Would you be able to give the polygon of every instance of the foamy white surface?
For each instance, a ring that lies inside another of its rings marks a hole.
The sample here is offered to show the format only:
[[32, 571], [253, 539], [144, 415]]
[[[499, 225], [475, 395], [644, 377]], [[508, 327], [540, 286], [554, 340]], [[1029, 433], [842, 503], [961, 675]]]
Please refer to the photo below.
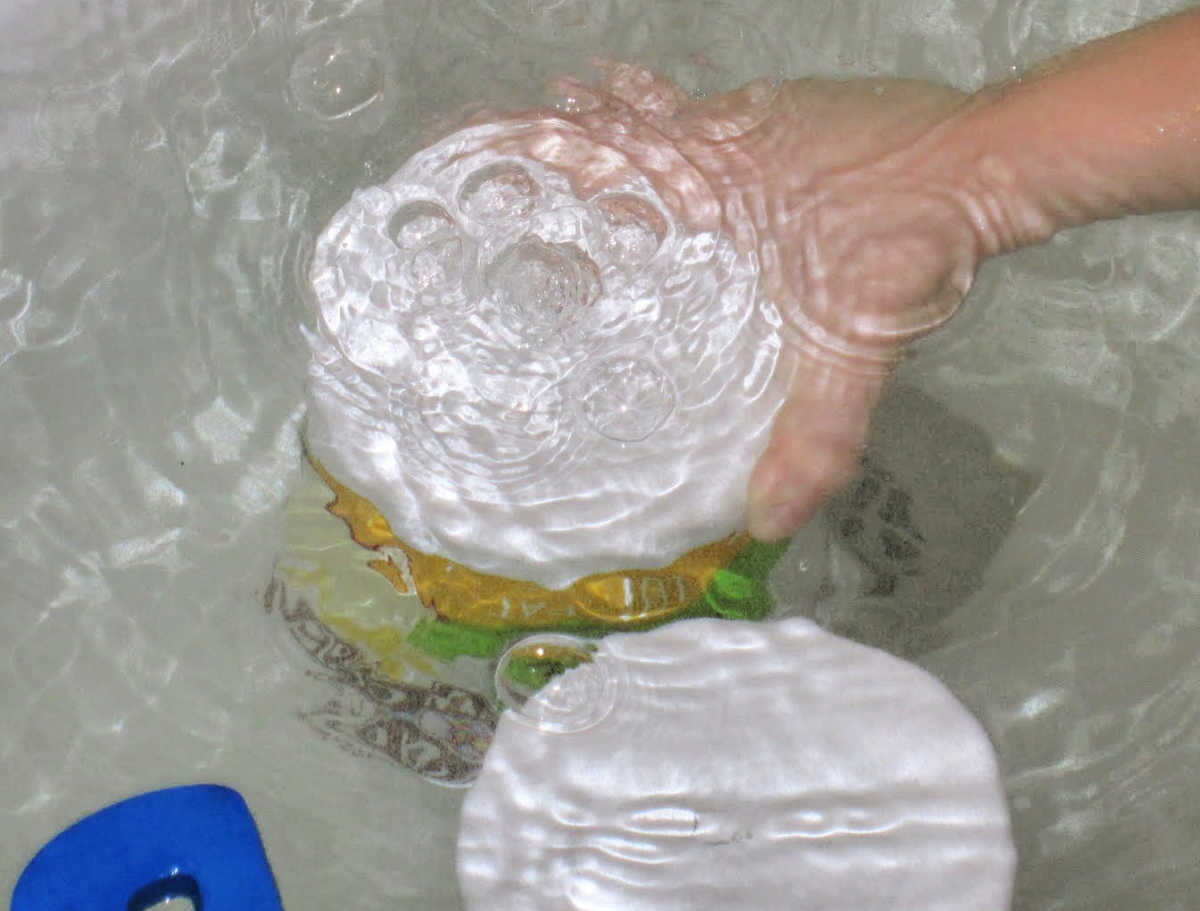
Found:
[[743, 520], [746, 481], [788, 385], [781, 365], [778, 312], [757, 290], [757, 268], [721, 234], [685, 232], [644, 178], [578, 200], [565, 177], [532, 161], [496, 155], [486, 146], [528, 131], [534, 123], [473, 126], [413, 156], [386, 184], [356, 192], [317, 239], [311, 277], [321, 321], [311, 340], [309, 447], [337, 478], [378, 505], [401, 540], [480, 570], [560, 588], [591, 572], [665, 565], [684, 552], [736, 530]]
[[[942, 684], [915, 665], [824, 632], [807, 620], [793, 619], [770, 624], [691, 619], [644, 634], [616, 634], [603, 640], [593, 662], [564, 673], [531, 699], [520, 714], [505, 712], [480, 775], [464, 802], [458, 849], [459, 880], [468, 909], [493, 911], [555, 911], [559, 909], [688, 911], [801, 908], [811, 911], [1008, 911], [1015, 858], [995, 758], [983, 730]], [[589, 715], [600, 687], [596, 678], [607, 678], [615, 695], [610, 712], [598, 720]], [[572, 709], [591, 723], [562, 732]], [[532, 720], [549, 716], [555, 721], [549, 729]]]

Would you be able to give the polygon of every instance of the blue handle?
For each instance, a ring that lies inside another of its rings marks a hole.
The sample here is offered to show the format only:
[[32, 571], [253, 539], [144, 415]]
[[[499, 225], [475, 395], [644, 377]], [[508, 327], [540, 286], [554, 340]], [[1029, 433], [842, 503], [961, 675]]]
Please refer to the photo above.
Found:
[[151, 792], [118, 803], [82, 819], [47, 843], [28, 864], [14, 888], [10, 911], [141, 911], [170, 897], [189, 897], [196, 911], [283, 911], [279, 895], [259, 833], [246, 803], [236, 791], [219, 785], [193, 785]]

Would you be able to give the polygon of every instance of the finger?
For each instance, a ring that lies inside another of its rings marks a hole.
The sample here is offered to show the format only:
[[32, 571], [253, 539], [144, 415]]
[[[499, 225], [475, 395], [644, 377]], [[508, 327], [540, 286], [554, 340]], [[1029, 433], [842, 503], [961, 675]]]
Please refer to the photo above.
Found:
[[498, 152], [533, 158], [566, 174], [571, 181], [574, 192], [583, 199], [611, 186], [619, 185], [629, 180], [635, 172], [627, 156], [613, 145], [606, 145], [565, 122], [544, 120], [491, 144], [491, 148]]
[[690, 103], [691, 97], [672, 81], [640, 65], [593, 56], [589, 63], [603, 74], [603, 84], [610, 93], [645, 116], [666, 119], [672, 118]]
[[576, 195], [586, 199], [596, 193], [643, 176], [652, 182], [666, 206], [691, 230], [713, 230], [720, 224], [721, 207], [710, 183], [677, 148], [656, 131], [633, 119], [629, 121], [606, 109], [593, 114], [575, 115], [539, 119], [522, 130], [492, 142], [490, 147], [501, 153], [532, 157], [567, 174]]
[[751, 475], [748, 490], [748, 528], [753, 537], [767, 542], [791, 535], [809, 519], [826, 498], [849, 480], [856, 468], [872, 410], [887, 375], [881, 370], [860, 369], [813, 355], [802, 358], [789, 398], [777, 415], [767, 447]]
[[773, 104], [781, 89], [780, 83], [766, 79], [758, 79], [732, 91], [708, 97], [692, 104], [686, 115], [689, 130], [701, 136], [710, 142], [723, 142], [748, 132], [760, 124], [770, 113]]

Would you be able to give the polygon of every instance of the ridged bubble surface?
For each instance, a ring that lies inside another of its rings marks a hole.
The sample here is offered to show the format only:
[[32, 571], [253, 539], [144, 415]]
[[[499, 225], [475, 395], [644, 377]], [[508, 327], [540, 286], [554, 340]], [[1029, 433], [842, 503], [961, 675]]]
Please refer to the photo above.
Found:
[[658, 566], [741, 525], [746, 480], [785, 390], [777, 311], [759, 292], [755, 263], [719, 234], [687, 231], [640, 176], [586, 199], [575, 196], [567, 177], [532, 160], [500, 155], [490, 149], [530, 128], [528, 123], [508, 122], [464, 129], [412, 157], [386, 184], [361, 190], [337, 213], [318, 239], [310, 276], [320, 317], [311, 341], [309, 447], [337, 478], [378, 505], [401, 540], [477, 569], [559, 588], [591, 572]]
[[[458, 848], [458, 874], [467, 909], [547, 911], [573, 907], [592, 911], [745, 909], [1007, 911], [1015, 859], [994, 753], [980, 726], [938, 681], [912, 664], [822, 631], [805, 619], [764, 624], [710, 620], [685, 621], [647, 633], [614, 635], [603, 640], [591, 661], [567, 671], [516, 711], [504, 713], [478, 779], [464, 802]], [[582, 701], [577, 708], [586, 724], [570, 725], [558, 706], [576, 674], [592, 689], [599, 667], [616, 690], [601, 718]], [[543, 713], [554, 717], [555, 727], [530, 722]]]

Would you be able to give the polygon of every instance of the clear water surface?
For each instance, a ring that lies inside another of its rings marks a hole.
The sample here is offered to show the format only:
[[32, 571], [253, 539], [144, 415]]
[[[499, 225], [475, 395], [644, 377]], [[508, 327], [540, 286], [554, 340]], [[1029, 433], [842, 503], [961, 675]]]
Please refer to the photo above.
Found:
[[[217, 780], [239, 787], [257, 814], [288, 908], [385, 907], [457, 909], [453, 848], [460, 795], [313, 737], [296, 713], [324, 692], [261, 603], [280, 544], [283, 505], [298, 477], [307, 349], [299, 328], [313, 313], [303, 281], [315, 235], [357, 187], [383, 182], [422, 142], [430, 121], [476, 101], [505, 106], [540, 101], [539, 86], [597, 51], [654, 65], [694, 92], [719, 91], [760, 75], [897, 75], [940, 79], [968, 89], [1062, 48], [1183, 5], [1111, 0], [753, 0], [737, 3], [492, 0], [9, 1], [0, 10], [0, 427], [0, 889], [7, 890], [32, 851], [80, 814], [130, 794], [180, 781]], [[866, 470], [776, 570], [780, 597], [835, 629], [910, 656], [943, 680], [981, 719], [999, 752], [1019, 850], [1017, 909], [1182, 909], [1194, 907], [1200, 807], [1200, 480], [1195, 469], [1200, 393], [1200, 216], [1188, 213], [1095, 226], [987, 266], [965, 312], [906, 363], [879, 424]]]

